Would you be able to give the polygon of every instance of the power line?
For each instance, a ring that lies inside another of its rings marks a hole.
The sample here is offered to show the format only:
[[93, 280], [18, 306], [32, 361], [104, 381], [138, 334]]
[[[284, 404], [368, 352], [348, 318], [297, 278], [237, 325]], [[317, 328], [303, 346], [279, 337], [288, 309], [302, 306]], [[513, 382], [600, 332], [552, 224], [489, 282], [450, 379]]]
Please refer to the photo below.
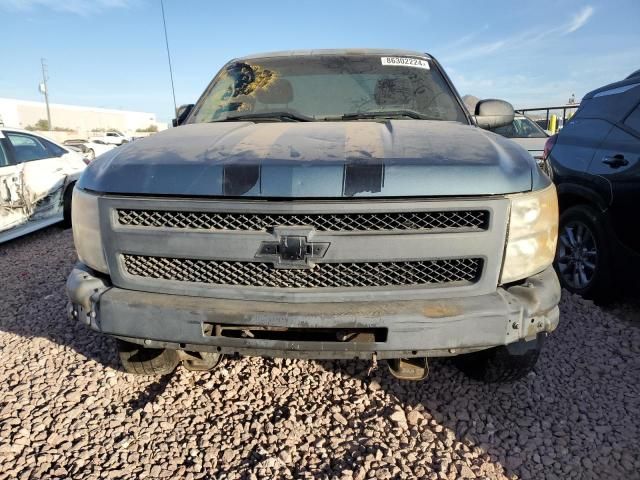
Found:
[[163, 0], [160, 0], [164, 30], [166, 48], [169, 68], [171, 82], [172, 94], [173, 98], [174, 110], [176, 118], [177, 118], [177, 106], [175, 94], [175, 90], [174, 83], [170, 53], [168, 39], [166, 23], [164, 7]]

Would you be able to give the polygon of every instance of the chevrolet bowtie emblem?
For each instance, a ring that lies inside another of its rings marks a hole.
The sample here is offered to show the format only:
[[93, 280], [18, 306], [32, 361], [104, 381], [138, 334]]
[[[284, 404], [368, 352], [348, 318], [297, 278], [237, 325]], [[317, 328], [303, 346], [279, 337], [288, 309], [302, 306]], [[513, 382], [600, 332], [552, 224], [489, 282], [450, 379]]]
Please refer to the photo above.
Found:
[[275, 268], [290, 268], [292, 269], [311, 268], [311, 261], [315, 259], [322, 258], [326, 252], [330, 244], [327, 242], [308, 242], [306, 237], [302, 236], [289, 235], [280, 237], [278, 241], [266, 241], [262, 242], [255, 258], [273, 262]]

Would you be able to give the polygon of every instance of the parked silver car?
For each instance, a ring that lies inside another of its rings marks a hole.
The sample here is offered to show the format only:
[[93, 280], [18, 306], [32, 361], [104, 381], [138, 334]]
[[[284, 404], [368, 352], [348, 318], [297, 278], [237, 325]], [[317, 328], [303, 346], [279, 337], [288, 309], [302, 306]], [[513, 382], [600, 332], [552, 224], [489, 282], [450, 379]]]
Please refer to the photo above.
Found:
[[535, 121], [524, 115], [520, 114], [516, 114], [512, 123], [508, 125], [503, 126], [492, 129], [492, 131], [514, 141], [530, 152], [533, 157], [537, 160], [541, 160], [543, 156], [544, 148], [546, 141], [549, 136]]

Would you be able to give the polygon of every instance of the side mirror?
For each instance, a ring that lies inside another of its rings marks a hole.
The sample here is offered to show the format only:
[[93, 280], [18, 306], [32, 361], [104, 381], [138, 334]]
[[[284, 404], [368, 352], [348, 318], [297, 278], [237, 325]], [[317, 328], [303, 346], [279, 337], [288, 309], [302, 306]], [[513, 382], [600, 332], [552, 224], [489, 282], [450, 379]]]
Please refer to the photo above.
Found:
[[185, 104], [178, 107], [177, 112], [177, 117], [172, 120], [172, 126], [176, 127], [183, 124], [186, 119], [191, 112], [195, 104]]
[[494, 99], [488, 99], [477, 102], [475, 113], [475, 119], [478, 126], [484, 129], [491, 129], [511, 124], [514, 119], [515, 113], [512, 105], [506, 101]]

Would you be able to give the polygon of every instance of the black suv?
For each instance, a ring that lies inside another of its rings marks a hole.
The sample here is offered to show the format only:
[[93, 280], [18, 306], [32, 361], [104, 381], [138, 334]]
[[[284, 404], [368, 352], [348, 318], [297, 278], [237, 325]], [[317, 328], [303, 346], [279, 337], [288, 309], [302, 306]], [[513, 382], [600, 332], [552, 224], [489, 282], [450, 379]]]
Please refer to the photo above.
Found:
[[637, 207], [640, 202], [640, 77], [632, 75], [626, 79], [594, 90], [585, 96], [576, 114], [557, 136], [550, 137], [545, 148], [545, 153], [549, 158], [558, 192], [561, 212], [559, 241], [555, 263], [563, 287], [575, 293], [600, 301], [610, 299], [622, 284], [619, 280], [633, 278], [623, 274], [630, 273], [640, 256], [640, 237], [638, 233]]

